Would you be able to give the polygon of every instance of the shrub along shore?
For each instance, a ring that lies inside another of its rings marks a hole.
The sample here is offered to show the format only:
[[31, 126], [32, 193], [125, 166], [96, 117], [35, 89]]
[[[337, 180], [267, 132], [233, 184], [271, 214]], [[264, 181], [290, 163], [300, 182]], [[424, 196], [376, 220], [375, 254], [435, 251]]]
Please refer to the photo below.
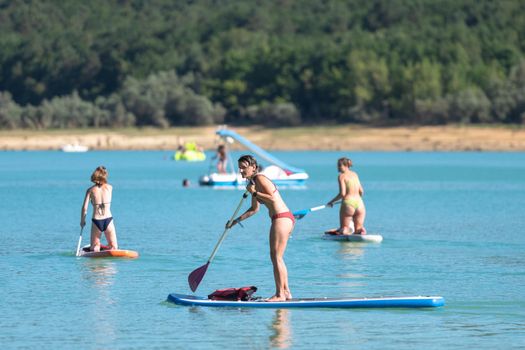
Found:
[[[366, 127], [355, 125], [302, 127], [288, 128], [236, 127], [231, 128], [254, 143], [267, 150], [333, 150], [356, 151], [525, 151], [525, 128], [518, 127], [470, 126], [460, 126], [456, 125], [415, 127]], [[87, 146], [92, 150], [169, 150], [173, 151], [182, 143], [192, 141], [207, 150], [215, 149], [219, 141], [215, 135], [216, 127], [181, 127], [164, 129], [146, 128], [54, 130], [38, 131], [22, 130], [0, 131], [0, 150], [60, 150], [65, 144], [78, 144]], [[233, 144], [232, 149], [243, 149], [239, 144]]]

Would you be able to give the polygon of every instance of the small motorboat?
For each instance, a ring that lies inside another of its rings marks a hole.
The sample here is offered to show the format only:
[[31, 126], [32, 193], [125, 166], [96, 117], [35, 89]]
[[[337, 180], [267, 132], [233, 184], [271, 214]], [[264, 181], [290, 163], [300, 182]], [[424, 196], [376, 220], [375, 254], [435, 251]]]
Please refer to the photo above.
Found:
[[[282, 186], [299, 187], [304, 186], [309, 176], [304, 170], [293, 167], [283, 162], [253, 143], [231, 130], [225, 129], [220, 129], [215, 132], [219, 136], [227, 143], [238, 142], [270, 164], [260, 172], [270, 179], [278, 186]], [[225, 173], [221, 173], [215, 172], [201, 176], [199, 180], [199, 184], [204, 186], [229, 187], [244, 186], [246, 182], [234, 167], [231, 157], [228, 157], [230, 161], [229, 168], [231, 169]]]
[[89, 147], [84, 145], [80, 145], [79, 143], [73, 143], [71, 144], [66, 144], [61, 147], [61, 150], [64, 152], [87, 152], [89, 149]]

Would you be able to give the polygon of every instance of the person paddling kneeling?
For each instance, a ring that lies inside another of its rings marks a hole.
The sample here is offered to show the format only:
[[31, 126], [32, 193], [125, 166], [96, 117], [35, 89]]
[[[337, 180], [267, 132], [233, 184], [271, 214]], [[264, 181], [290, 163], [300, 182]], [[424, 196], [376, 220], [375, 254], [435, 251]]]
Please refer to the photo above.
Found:
[[247, 211], [231, 222], [226, 224], [227, 229], [255, 214], [259, 209], [261, 204], [265, 205], [268, 209], [272, 222], [269, 235], [270, 255], [273, 267], [273, 271], [276, 289], [274, 295], [266, 301], [283, 301], [291, 299], [292, 297], [288, 283], [288, 277], [287, 268], [284, 261], [284, 254], [288, 240], [294, 227], [295, 221], [294, 217], [286, 205], [276, 187], [271, 180], [262, 174], [258, 173], [259, 168], [256, 159], [250, 155], [245, 155], [239, 158], [238, 163], [239, 170], [243, 178], [250, 180], [246, 188], [252, 195], [251, 207]]
[[366, 234], [366, 231], [364, 227], [364, 222], [366, 214], [366, 209], [362, 198], [363, 194], [363, 190], [358, 176], [356, 172], [349, 170], [352, 165], [352, 161], [345, 157], [338, 159], [337, 165], [339, 173], [338, 180], [339, 192], [332, 200], [327, 203], [327, 206], [332, 207], [337, 200], [342, 199], [342, 203], [340, 209], [340, 226], [336, 233], [341, 234], [351, 234], [350, 228], [353, 222], [355, 234]]
[[88, 211], [89, 201], [93, 206], [93, 211], [91, 231], [91, 242], [90, 251], [100, 252], [100, 238], [103, 231], [105, 235], [109, 246], [112, 251], [118, 249], [115, 227], [110, 208], [112, 197], [112, 186], [107, 183], [108, 172], [104, 166], [100, 166], [95, 169], [91, 176], [91, 181], [95, 184], [87, 189], [81, 211], [81, 218], [80, 225], [83, 229], [86, 223], [85, 219]]

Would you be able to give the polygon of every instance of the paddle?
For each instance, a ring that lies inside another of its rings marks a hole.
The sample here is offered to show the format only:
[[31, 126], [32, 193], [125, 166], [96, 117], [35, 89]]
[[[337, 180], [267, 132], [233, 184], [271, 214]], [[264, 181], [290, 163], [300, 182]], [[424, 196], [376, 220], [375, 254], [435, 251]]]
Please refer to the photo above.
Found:
[[[301, 219], [305, 216], [310, 212], [321, 210], [327, 207], [327, 205], [320, 205], [322, 206], [312, 207], [314, 208], [305, 209], [294, 212], [293, 211], [293, 215], [297, 220]], [[341, 201], [337, 201], [333, 203], [336, 204], [340, 202]]]
[[[188, 275], [188, 281], [191, 291], [195, 292], [203, 278], [206, 272], [208, 267], [215, 255], [218, 249], [222, 242], [225, 238], [227, 233], [231, 227], [228, 227], [224, 231], [208, 260], [206, 264], [196, 269]], [[249, 195], [247, 190], [243, 195], [243, 196], [239, 204], [231, 218], [228, 222], [228, 226], [231, 224], [239, 211], [242, 205], [244, 200]]]
[[82, 238], [83, 226], [80, 231], [80, 234], [77, 246], [76, 255], [77, 257], [80, 256], [80, 249]]

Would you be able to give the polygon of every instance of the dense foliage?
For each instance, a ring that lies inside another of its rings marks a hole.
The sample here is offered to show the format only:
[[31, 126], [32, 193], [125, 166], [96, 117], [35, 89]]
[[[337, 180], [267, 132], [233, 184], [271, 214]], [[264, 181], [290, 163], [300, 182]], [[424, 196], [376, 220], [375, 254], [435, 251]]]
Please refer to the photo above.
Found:
[[275, 0], [271, 1], [215, 0], [176, 1], [170, 0], [0, 0], [0, 128], [62, 128], [92, 126], [173, 125], [200, 125], [218, 123], [259, 123], [277, 126], [324, 122], [355, 122], [379, 124], [506, 123], [525, 123], [525, 0]]

